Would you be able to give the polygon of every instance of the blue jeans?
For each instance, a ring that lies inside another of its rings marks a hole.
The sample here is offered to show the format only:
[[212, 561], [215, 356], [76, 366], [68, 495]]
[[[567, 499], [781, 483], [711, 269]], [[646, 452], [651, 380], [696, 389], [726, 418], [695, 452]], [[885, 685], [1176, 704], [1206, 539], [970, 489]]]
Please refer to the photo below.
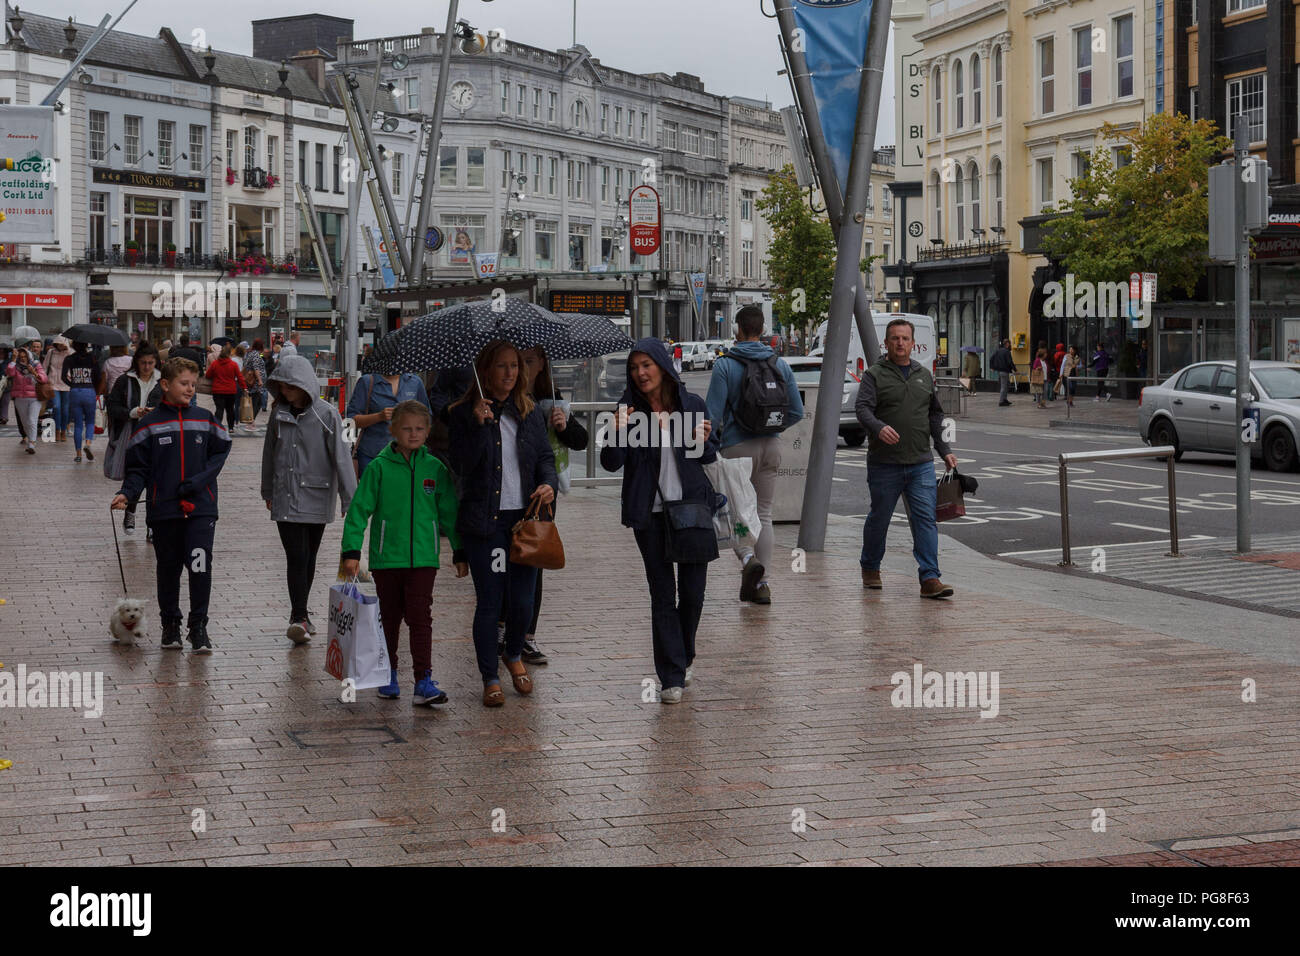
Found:
[[85, 444], [90, 444], [94, 437], [96, 402], [96, 393], [93, 388], [77, 387], [64, 394], [69, 397], [74, 428], [74, 442], [77, 449], [83, 446], [83, 430]]
[[937, 525], [935, 519], [937, 490], [934, 466], [931, 460], [909, 465], [869, 461], [868, 466], [868, 483], [871, 499], [869, 513], [864, 525], [863, 546], [860, 563], [864, 570], [878, 571], [886, 549], [886, 536], [894, 510], [900, 495], [905, 496], [913, 541], [913, 552], [922, 582], [940, 576], [937, 560]]
[[473, 637], [479, 670], [485, 684], [498, 681], [497, 624], [505, 603], [506, 639], [506, 657], [511, 660], [520, 660], [524, 639], [532, 617], [537, 568], [510, 562], [511, 528], [525, 513], [521, 510], [501, 511], [494, 531], [486, 536], [462, 534], [462, 542], [475, 588], [477, 600], [473, 624]]
[[70, 410], [70, 391], [61, 391], [56, 389], [50, 403], [50, 409], [55, 422], [56, 431], [65, 431], [68, 426]]

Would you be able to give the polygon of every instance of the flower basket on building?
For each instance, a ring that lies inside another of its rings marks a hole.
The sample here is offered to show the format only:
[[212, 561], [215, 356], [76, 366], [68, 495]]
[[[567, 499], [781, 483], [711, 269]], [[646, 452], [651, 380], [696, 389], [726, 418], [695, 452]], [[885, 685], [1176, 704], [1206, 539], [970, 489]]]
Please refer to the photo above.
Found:
[[125, 263], [129, 266], [135, 266], [139, 257], [139, 247], [137, 242], [133, 240], [126, 243], [125, 254]]
[[227, 167], [226, 174], [226, 184], [229, 186], [233, 186], [236, 181], [236, 172], [231, 168]]

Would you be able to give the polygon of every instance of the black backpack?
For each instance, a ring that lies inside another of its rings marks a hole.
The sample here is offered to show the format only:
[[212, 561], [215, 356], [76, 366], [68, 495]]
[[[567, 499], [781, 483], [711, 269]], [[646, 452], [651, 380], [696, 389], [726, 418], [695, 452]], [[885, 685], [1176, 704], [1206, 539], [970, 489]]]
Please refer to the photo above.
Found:
[[772, 355], [765, 359], [751, 359], [742, 357], [730, 352], [726, 357], [742, 363], [745, 373], [741, 383], [739, 398], [734, 410], [735, 419], [745, 431], [759, 435], [770, 435], [779, 433], [785, 428], [789, 409], [789, 400], [785, 380], [779, 368], [777, 355]]

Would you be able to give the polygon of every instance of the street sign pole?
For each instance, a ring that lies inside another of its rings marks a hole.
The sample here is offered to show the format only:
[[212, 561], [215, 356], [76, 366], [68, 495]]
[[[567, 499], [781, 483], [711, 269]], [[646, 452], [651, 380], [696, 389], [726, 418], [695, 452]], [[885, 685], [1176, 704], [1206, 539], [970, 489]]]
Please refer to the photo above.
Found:
[[[869, 189], [884, 62], [889, 34], [892, 0], [874, 0], [861, 76], [853, 145], [838, 239], [837, 255], [821, 376], [822, 386], [818, 391], [813, 439], [800, 520], [799, 547], [807, 551], [823, 551], [829, 510], [842, 392], [841, 384], [847, 359], [852, 316], [864, 283], [860, 267], [866, 204]], [[867, 315], [871, 341], [875, 338], [868, 307]], [[864, 348], [870, 348], [868, 337], [862, 336]], [[878, 352], [867, 355], [873, 363]]]
[[1236, 122], [1235, 140], [1234, 235], [1236, 242], [1235, 280], [1236, 412], [1237, 430], [1236, 453], [1236, 514], [1237, 552], [1251, 551], [1251, 446], [1246, 441], [1244, 423], [1248, 416], [1247, 410], [1252, 399], [1250, 373], [1250, 236], [1247, 218], [1247, 194], [1246, 165], [1249, 160], [1248, 125], [1242, 116]]

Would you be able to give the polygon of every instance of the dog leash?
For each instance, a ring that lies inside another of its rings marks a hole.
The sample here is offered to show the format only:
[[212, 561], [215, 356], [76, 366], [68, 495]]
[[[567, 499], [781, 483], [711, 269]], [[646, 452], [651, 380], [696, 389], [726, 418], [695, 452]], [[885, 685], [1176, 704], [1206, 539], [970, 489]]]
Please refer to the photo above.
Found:
[[124, 571], [116, 527], [116, 522], [113, 516], [113, 509], [110, 508], [110, 524], [113, 530], [113, 534], [115, 546], [123, 588], [124, 597], [130, 597], [125, 579]]

